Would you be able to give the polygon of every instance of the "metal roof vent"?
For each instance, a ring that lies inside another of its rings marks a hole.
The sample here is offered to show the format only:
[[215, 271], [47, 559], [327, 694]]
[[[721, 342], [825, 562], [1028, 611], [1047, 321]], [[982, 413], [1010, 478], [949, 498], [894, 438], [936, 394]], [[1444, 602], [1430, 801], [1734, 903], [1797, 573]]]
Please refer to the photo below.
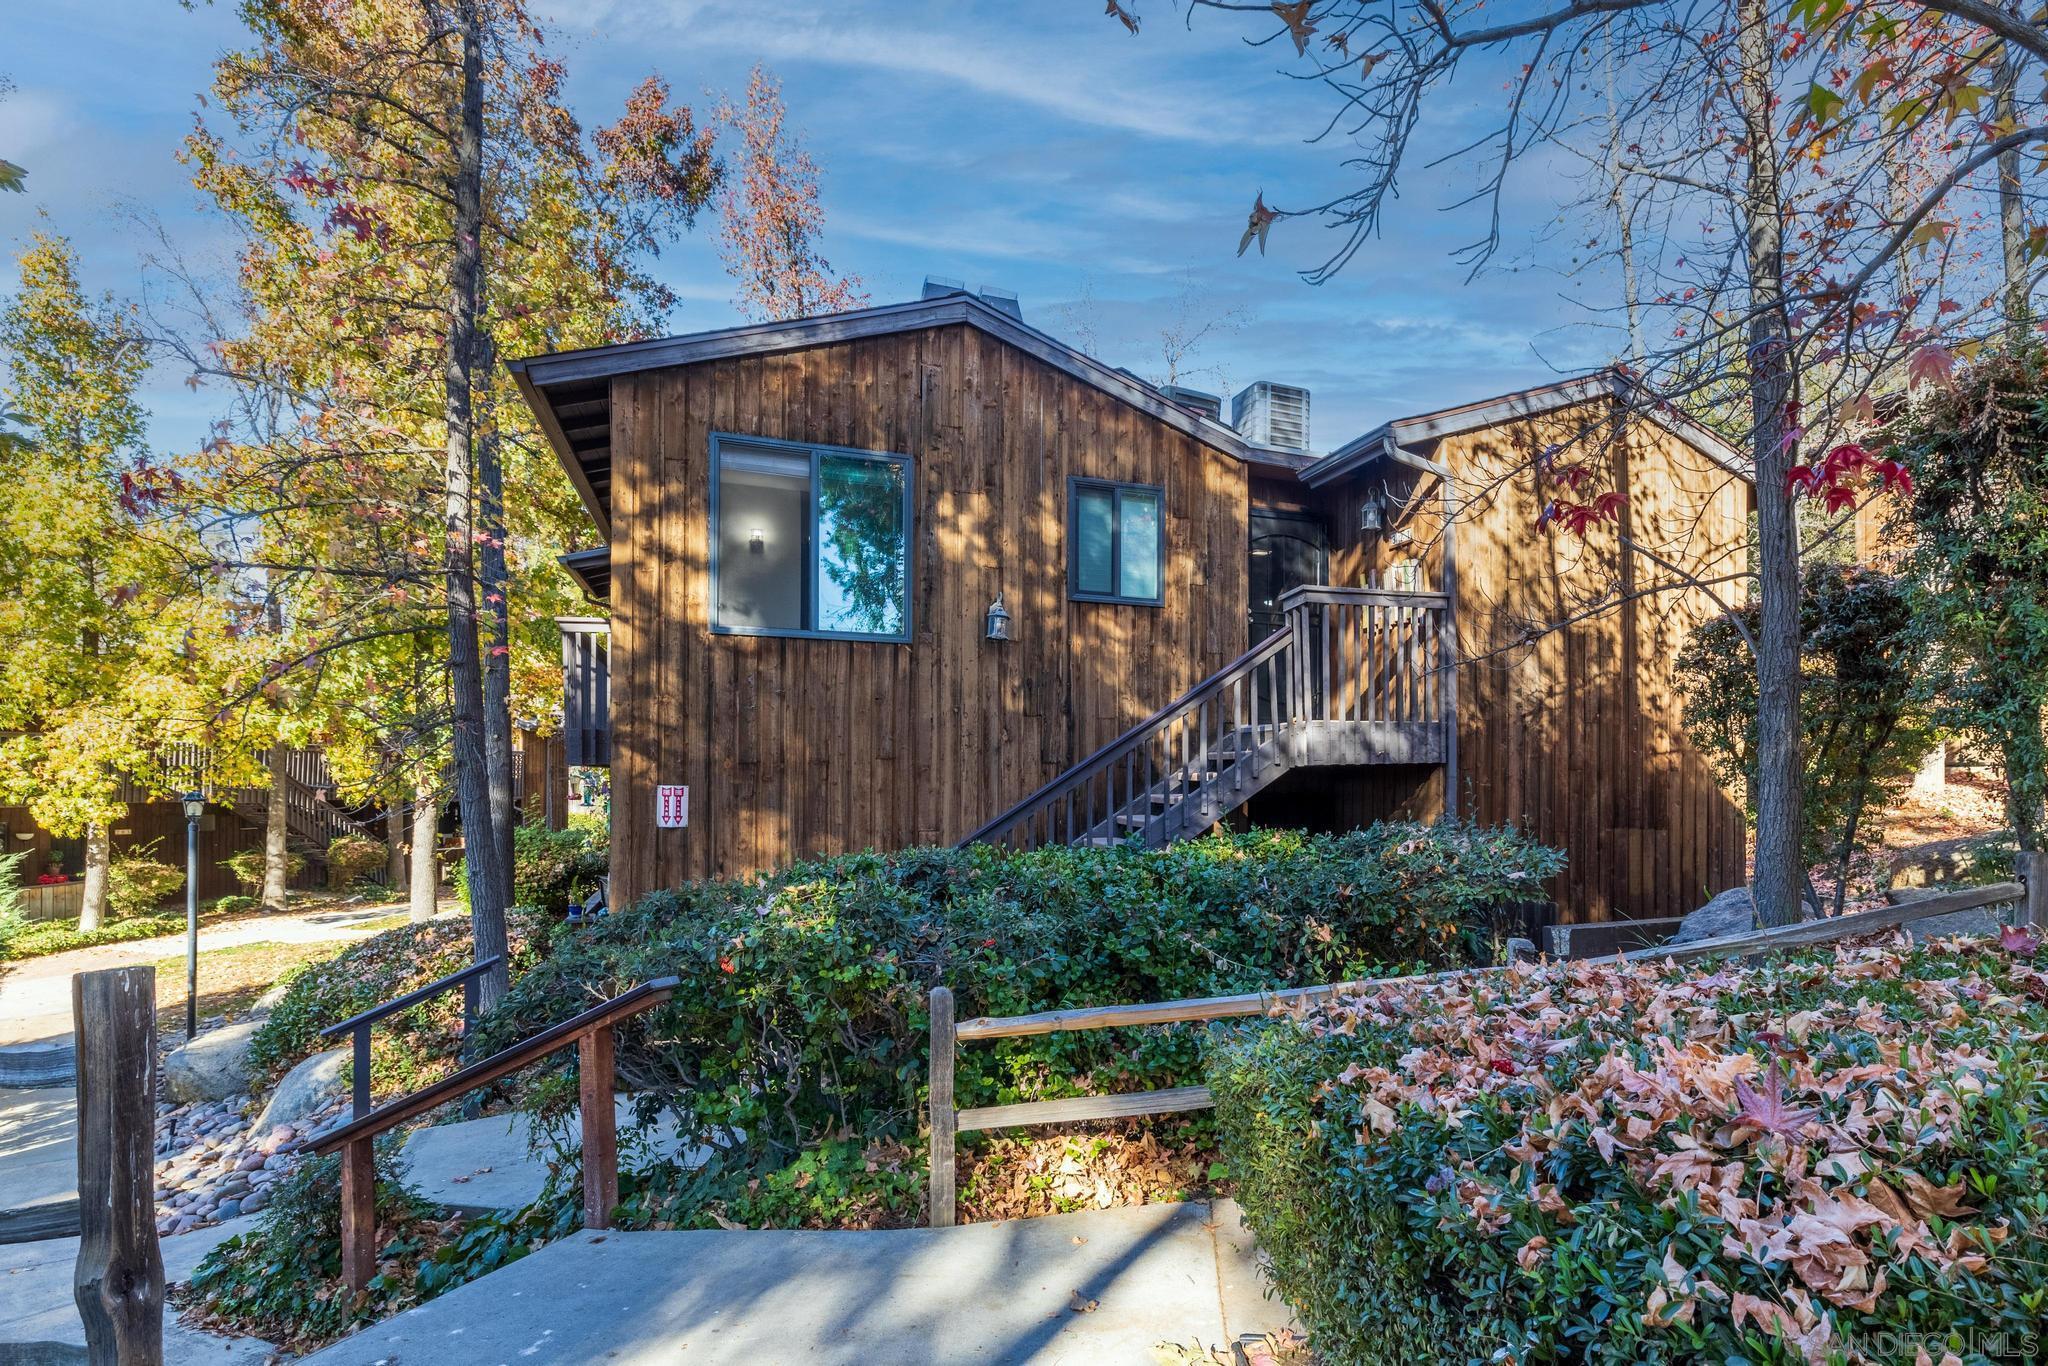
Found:
[[927, 276], [924, 281], [921, 299], [928, 300], [945, 297], [952, 294], [968, 292], [963, 281], [947, 277]]
[[1310, 437], [1310, 391], [1304, 388], [1267, 381], [1257, 381], [1235, 395], [1232, 406], [1232, 426], [1250, 441], [1282, 449], [1307, 451]]
[[1216, 422], [1222, 422], [1222, 401], [1220, 396], [1182, 386], [1169, 384], [1161, 386], [1161, 392], [1179, 407]]
[[1022, 313], [1018, 295], [1015, 292], [982, 285], [978, 290], [980, 299], [1017, 320], [1022, 321]]

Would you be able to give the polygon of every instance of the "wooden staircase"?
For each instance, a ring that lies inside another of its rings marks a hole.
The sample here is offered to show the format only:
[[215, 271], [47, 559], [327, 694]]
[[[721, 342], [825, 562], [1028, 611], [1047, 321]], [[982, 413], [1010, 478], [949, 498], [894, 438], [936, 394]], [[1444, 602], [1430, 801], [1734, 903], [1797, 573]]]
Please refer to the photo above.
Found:
[[1294, 589], [1283, 598], [1284, 625], [1250, 651], [960, 841], [1027, 849], [1053, 845], [1108, 845], [1132, 838], [1151, 848], [1200, 834], [1296, 767], [1434, 763], [1455, 770], [1455, 629], [1446, 595], [1311, 586]]
[[[324, 866], [330, 842], [343, 835], [358, 835], [381, 840], [380, 832], [329, 803], [321, 794], [335, 785], [323, 752], [317, 748], [288, 748], [284, 776], [288, 841], [313, 863]], [[244, 820], [262, 828], [268, 821], [269, 789], [267, 785], [214, 789], [211, 799], [230, 808]], [[213, 766], [211, 750], [201, 745], [179, 744], [168, 747], [158, 762], [166, 772], [192, 775], [191, 781], [200, 785]], [[151, 794], [131, 784], [124, 786], [123, 799], [136, 802], [152, 800]], [[267, 765], [267, 755], [258, 755], [258, 761]]]

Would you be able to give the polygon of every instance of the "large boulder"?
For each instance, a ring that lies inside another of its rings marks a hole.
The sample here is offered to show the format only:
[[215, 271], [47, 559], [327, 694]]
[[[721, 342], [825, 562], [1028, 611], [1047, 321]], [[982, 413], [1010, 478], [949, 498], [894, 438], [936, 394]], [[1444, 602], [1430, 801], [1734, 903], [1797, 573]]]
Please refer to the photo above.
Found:
[[349, 1093], [344, 1076], [350, 1049], [341, 1047], [312, 1055], [293, 1067], [280, 1081], [253, 1127], [253, 1132], [260, 1134], [281, 1125], [297, 1125], [301, 1120], [312, 1116]]
[[173, 1102], [181, 1104], [225, 1098], [249, 1092], [251, 1076], [250, 1052], [260, 1021], [250, 1020], [202, 1033], [166, 1054], [163, 1066], [164, 1089]]
[[1719, 893], [1704, 905], [1683, 918], [1676, 933], [1666, 942], [1673, 945], [1751, 932], [1759, 928], [1754, 898], [1747, 886], [1739, 886]]

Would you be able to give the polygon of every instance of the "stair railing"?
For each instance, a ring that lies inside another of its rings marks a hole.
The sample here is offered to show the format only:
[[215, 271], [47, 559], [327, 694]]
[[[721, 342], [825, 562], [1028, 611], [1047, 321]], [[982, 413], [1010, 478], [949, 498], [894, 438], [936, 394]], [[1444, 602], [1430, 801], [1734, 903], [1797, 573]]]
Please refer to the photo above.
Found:
[[393, 1099], [315, 1136], [309, 1147], [316, 1156], [340, 1152], [343, 1276], [351, 1291], [362, 1292], [376, 1271], [374, 1140], [380, 1134], [567, 1047], [576, 1046], [582, 1149], [584, 1227], [606, 1229], [619, 1202], [615, 1095], [615, 1028], [620, 1022], [670, 1000], [679, 984], [675, 977], [650, 980], [413, 1093]]
[[1294, 628], [1285, 626], [1223, 668], [967, 836], [959, 844], [994, 843], [1020, 850], [1139, 835], [1148, 843], [1163, 843], [1191, 818], [1184, 806], [1191, 790], [1221, 768], [1281, 761], [1277, 751], [1295, 714], [1301, 681], [1294, 666]]
[[959, 844], [993, 843], [1020, 850], [1136, 837], [1151, 846], [1213, 825], [1273, 765], [1305, 762], [1302, 730], [1325, 723], [1367, 723], [1379, 732], [1417, 740], [1410, 753], [1441, 756], [1456, 707], [1448, 597], [1443, 595], [1301, 585], [1281, 597], [1284, 625], [1242, 656], [969, 834]]

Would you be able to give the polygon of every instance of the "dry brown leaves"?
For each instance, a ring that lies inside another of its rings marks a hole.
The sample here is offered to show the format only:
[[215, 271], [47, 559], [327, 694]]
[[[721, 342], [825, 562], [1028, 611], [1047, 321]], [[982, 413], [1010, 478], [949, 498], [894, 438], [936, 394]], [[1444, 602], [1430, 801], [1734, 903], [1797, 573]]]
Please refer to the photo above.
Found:
[[1116, 1130], [1054, 1126], [993, 1136], [962, 1151], [958, 1179], [961, 1220], [978, 1222], [1181, 1200], [1213, 1189], [1207, 1175], [1217, 1155], [1207, 1129], [1184, 1120], [1129, 1120]]

